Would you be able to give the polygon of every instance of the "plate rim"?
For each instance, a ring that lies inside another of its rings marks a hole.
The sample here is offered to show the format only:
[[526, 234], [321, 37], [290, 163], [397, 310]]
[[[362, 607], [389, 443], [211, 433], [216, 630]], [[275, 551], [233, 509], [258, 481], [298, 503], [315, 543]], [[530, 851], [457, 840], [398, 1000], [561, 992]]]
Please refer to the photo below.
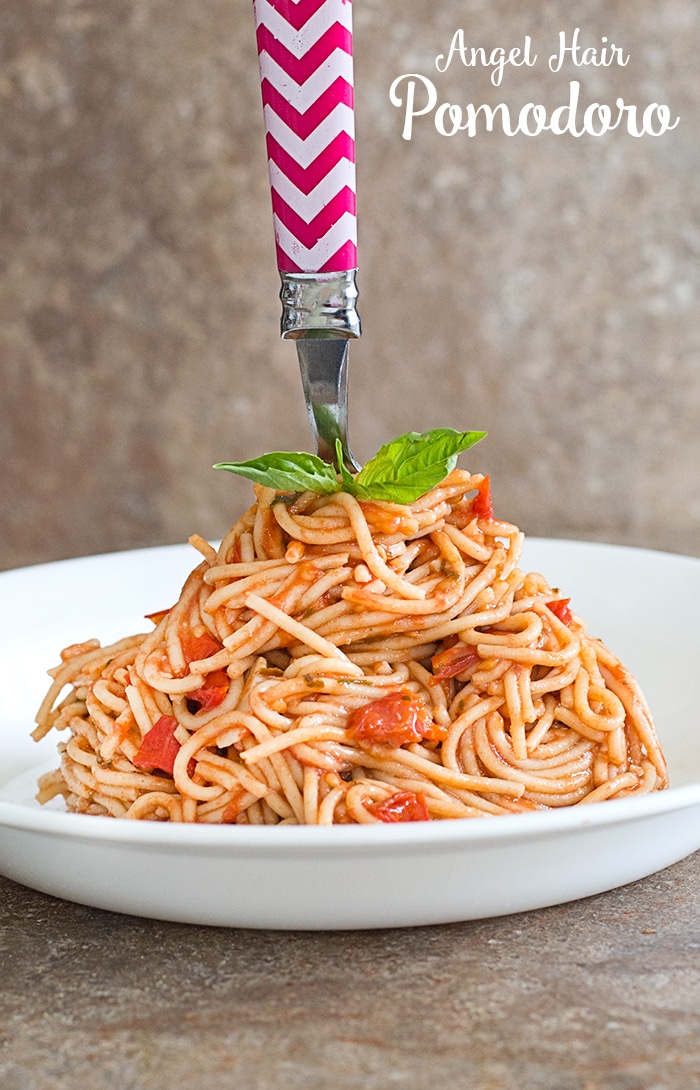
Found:
[[[32, 775], [34, 768], [26, 768], [20, 775], [0, 785], [0, 833], [7, 827], [59, 838], [101, 840], [123, 845], [157, 846], [167, 850], [207, 846], [273, 854], [298, 847], [319, 850], [334, 847], [365, 851], [383, 848], [433, 845], [434, 849], [461, 841], [470, 846], [497, 841], [540, 839], [588, 826], [614, 825], [700, 805], [700, 780], [661, 791], [577, 807], [564, 807], [553, 811], [500, 815], [497, 822], [459, 819], [391, 825], [310, 827], [304, 826], [247, 827], [160, 822], [141, 822], [49, 810], [3, 799], [1, 794], [21, 778]], [[187, 556], [192, 547], [180, 542], [71, 557], [0, 571], [0, 585], [15, 578], [91, 564], [121, 563], [164, 554]], [[700, 557], [643, 547], [595, 540], [525, 536], [525, 546], [607, 552], [620, 556], [631, 555], [700, 566]], [[77, 818], [81, 828], [72, 828]]]
[[[497, 842], [545, 839], [587, 828], [623, 824], [662, 814], [700, 806], [700, 781], [652, 793], [576, 807], [563, 807], [555, 811], [499, 815], [497, 821], [460, 819], [376, 826], [247, 826], [138, 821], [41, 809], [25, 804], [0, 800], [0, 837], [5, 827], [60, 839], [102, 841], [125, 846], [129, 845], [177, 850], [197, 847], [274, 854], [295, 850], [372, 850], [396, 847], [448, 847], [460, 842], [470, 848]], [[31, 775], [31, 769], [21, 775]]]

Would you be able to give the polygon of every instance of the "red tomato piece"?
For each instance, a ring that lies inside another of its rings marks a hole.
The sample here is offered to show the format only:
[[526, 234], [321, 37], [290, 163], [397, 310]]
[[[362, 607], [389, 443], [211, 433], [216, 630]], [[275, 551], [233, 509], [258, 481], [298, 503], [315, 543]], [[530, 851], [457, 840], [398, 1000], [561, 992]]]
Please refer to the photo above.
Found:
[[548, 609], [564, 624], [569, 625], [573, 620], [573, 615], [569, 607], [570, 597], [564, 599], [560, 599], [546, 603]]
[[354, 710], [348, 718], [347, 728], [357, 741], [372, 744], [382, 744], [397, 747], [408, 743], [421, 741], [424, 737], [431, 737], [436, 729], [436, 725], [422, 701], [408, 691], [395, 691]]
[[180, 744], [174, 736], [178, 723], [174, 717], [163, 715], [143, 738], [140, 747], [132, 761], [135, 767], [147, 770], [160, 770], [172, 776], [175, 759], [180, 749]]
[[435, 684], [439, 681], [451, 678], [480, 663], [480, 657], [475, 646], [468, 646], [460, 641], [452, 646], [445, 648], [433, 656], [431, 660], [434, 675], [431, 684]]
[[157, 626], [171, 611], [171, 607], [167, 609], [155, 611], [145, 615], [145, 619], [151, 620], [153, 624]]
[[191, 630], [187, 629], [180, 632], [180, 637], [184, 656], [187, 664], [208, 658], [220, 651], [222, 646], [209, 632], [205, 631], [199, 635], [194, 635]]
[[484, 520], [492, 520], [494, 515], [490, 486], [490, 477], [486, 476], [478, 486], [477, 494], [472, 501], [472, 510], [477, 519]]
[[204, 683], [201, 687], [187, 694], [187, 699], [195, 701], [200, 704], [200, 710], [213, 708], [220, 705], [229, 691], [230, 679], [225, 670], [216, 670], [206, 676]]
[[388, 823], [431, 820], [424, 796], [410, 791], [396, 792], [381, 803], [376, 803], [368, 805], [367, 809], [382, 822]]

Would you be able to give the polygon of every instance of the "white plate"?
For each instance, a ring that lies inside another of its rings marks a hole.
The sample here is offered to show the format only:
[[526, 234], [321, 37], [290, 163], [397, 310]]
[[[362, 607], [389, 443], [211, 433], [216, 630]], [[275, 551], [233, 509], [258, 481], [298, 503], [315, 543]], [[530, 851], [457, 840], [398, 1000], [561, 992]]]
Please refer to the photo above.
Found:
[[55, 737], [36, 745], [28, 737], [35, 710], [45, 690], [44, 674], [64, 645], [95, 636], [104, 642], [148, 627], [142, 614], [170, 606], [197, 556], [187, 547], [177, 546], [67, 561], [0, 574], [0, 753], [0, 873], [42, 891], [101, 908], [162, 919], [227, 926], [306, 929], [367, 928], [441, 923], [529, 910], [598, 893], [651, 874], [700, 848], [700, 733], [696, 710], [700, 703], [700, 638], [691, 604], [700, 600], [700, 560], [614, 546], [534, 539], [527, 542], [524, 566], [540, 571], [572, 597], [574, 607], [638, 677], [655, 712], [674, 787], [666, 792], [560, 811], [483, 819], [388, 826], [302, 827], [216, 827], [127, 822], [69, 814], [34, 803], [36, 773], [55, 764]]

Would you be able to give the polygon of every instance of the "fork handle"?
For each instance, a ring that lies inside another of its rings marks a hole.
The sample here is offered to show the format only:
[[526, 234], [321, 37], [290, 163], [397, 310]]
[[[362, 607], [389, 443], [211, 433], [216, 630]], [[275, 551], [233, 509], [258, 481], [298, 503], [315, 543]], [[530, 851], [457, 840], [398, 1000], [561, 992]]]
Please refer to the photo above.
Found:
[[356, 198], [352, 37], [352, 6], [350, 0], [254, 0], [257, 40], [278, 265], [280, 273], [319, 276], [321, 283], [327, 274], [347, 272], [357, 268]]

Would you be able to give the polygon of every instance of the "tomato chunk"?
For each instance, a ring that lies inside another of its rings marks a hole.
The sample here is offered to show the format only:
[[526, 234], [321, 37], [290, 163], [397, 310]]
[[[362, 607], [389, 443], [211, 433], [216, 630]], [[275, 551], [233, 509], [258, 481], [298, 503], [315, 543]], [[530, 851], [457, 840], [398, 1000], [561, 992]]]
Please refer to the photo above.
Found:
[[383, 744], [398, 747], [404, 744], [420, 741], [424, 738], [433, 738], [437, 727], [425, 706], [419, 698], [407, 691], [395, 691], [354, 710], [348, 718], [347, 729], [360, 743]]
[[367, 809], [382, 822], [391, 823], [397, 822], [424, 821], [431, 820], [424, 796], [410, 791], [396, 792], [381, 803], [376, 803], [368, 805]]
[[229, 691], [230, 679], [225, 670], [216, 670], [206, 676], [204, 683], [201, 687], [187, 694], [187, 699], [195, 701], [200, 704], [200, 710], [214, 708], [221, 704]]
[[490, 486], [490, 477], [486, 476], [478, 486], [478, 491], [472, 502], [473, 503], [472, 510], [477, 519], [486, 520], [492, 520], [494, 515]]
[[171, 611], [172, 606], [169, 608], [152, 612], [145, 615], [145, 619], [151, 620], [153, 624], [157, 626]]
[[569, 607], [570, 597], [564, 599], [560, 599], [546, 603], [548, 609], [564, 624], [569, 625], [573, 620], [573, 615]]
[[452, 646], [448, 647], [437, 653], [432, 657], [433, 677], [431, 684], [453, 677], [478, 664], [481, 659], [475, 646], [468, 646], [460, 641]]
[[163, 715], [143, 738], [140, 747], [132, 761], [135, 767], [150, 770], [160, 770], [172, 776], [175, 759], [180, 749], [180, 744], [174, 736], [178, 723], [174, 717]]
[[180, 636], [183, 654], [188, 665], [192, 662], [209, 658], [221, 650], [222, 646], [209, 632], [205, 631], [199, 635], [194, 635], [190, 629], [180, 631]]

